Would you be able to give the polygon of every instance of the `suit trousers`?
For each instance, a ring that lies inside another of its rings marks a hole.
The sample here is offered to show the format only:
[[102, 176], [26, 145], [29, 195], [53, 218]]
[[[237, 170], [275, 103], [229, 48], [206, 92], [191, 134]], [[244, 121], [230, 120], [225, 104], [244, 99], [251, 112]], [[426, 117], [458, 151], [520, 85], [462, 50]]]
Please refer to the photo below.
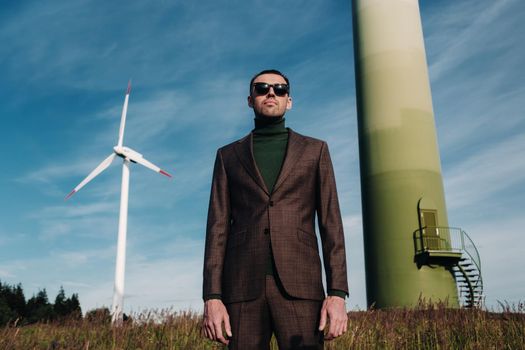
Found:
[[261, 350], [270, 349], [270, 342], [273, 332], [275, 334], [280, 350], [294, 350], [298, 349], [305, 350], [323, 349], [324, 334], [318, 330], [322, 301], [292, 298], [286, 294], [277, 277], [266, 275], [265, 290], [256, 300], [226, 304], [232, 329], [232, 335], [229, 346], [229, 350]]

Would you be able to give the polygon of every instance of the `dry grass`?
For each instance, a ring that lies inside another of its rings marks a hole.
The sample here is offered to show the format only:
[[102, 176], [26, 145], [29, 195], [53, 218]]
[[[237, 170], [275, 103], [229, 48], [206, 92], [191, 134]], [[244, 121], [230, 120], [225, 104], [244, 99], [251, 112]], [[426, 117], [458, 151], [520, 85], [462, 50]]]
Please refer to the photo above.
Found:
[[[415, 309], [378, 310], [350, 312], [348, 332], [342, 337], [326, 344], [326, 349], [499, 349], [525, 349], [525, 303], [516, 305], [501, 305], [499, 312], [490, 312], [477, 309], [471, 310], [462, 310], [448, 309], [442, 306], [422, 306]], [[158, 312], [149, 312], [133, 315], [133, 322], [127, 322], [120, 327], [111, 327], [107, 319], [83, 320], [72, 320], [60, 323], [44, 323], [21, 327], [14, 325], [0, 329], [0, 349], [156, 349], [222, 349], [222, 347], [203, 338], [200, 333], [200, 325], [202, 316], [193, 312], [174, 312], [167, 310]], [[273, 339], [271, 349], [278, 349]]]
[[432, 307], [425, 306], [414, 310], [403, 309], [389, 310], [377, 310], [349, 313], [349, 331], [336, 343], [326, 348], [331, 349], [499, 349], [525, 349], [525, 304], [520, 304], [514, 307], [504, 307], [498, 312], [490, 312], [477, 309], [449, 309], [442, 306]]

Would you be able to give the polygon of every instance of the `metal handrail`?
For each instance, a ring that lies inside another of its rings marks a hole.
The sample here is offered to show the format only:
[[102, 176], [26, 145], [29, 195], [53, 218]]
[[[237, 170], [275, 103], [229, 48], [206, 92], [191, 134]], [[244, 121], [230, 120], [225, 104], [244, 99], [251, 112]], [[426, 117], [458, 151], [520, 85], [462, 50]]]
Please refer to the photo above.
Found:
[[[465, 231], [461, 230], [462, 239], [463, 245], [463, 249], [469, 256], [478, 269], [480, 272], [481, 270], [481, 261], [479, 253], [475, 245], [472, 240], [469, 236]], [[468, 244], [463, 243], [466, 237]]]
[[418, 253], [428, 250], [457, 251], [465, 251], [469, 256], [479, 270], [481, 270], [481, 261], [479, 253], [474, 243], [467, 233], [460, 228], [454, 227], [430, 226], [426, 226], [415, 231], [415, 237], [419, 242], [419, 246], [415, 246]]
[[416, 252], [419, 253], [429, 250], [434, 250], [458, 252], [464, 249], [464, 240], [461, 228], [436, 226], [426, 226], [415, 231], [416, 247]]
[[475, 286], [480, 288], [480, 292], [482, 292], [483, 288], [483, 282], [481, 270], [481, 261], [479, 253], [475, 245], [472, 240], [465, 231], [461, 231], [462, 233], [462, 237], [463, 241], [466, 237], [468, 244], [464, 244], [464, 250], [470, 258], [471, 260], [477, 268], [479, 273], [478, 279], [476, 281]]

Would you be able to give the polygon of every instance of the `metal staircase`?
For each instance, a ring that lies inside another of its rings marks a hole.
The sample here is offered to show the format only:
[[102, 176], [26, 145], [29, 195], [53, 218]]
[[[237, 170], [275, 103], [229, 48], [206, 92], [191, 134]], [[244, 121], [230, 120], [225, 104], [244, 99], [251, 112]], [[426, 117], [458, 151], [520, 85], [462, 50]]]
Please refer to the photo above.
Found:
[[426, 227], [417, 230], [414, 234], [416, 253], [419, 263], [432, 264], [438, 264], [451, 267], [455, 277], [458, 290], [458, 294], [461, 306], [465, 308], [481, 307], [483, 299], [483, 283], [481, 271], [481, 262], [478, 250], [469, 236], [464, 231], [459, 228], [449, 227]]
[[481, 271], [481, 262], [479, 254], [475, 245], [468, 235], [463, 230], [457, 229], [461, 232], [462, 253], [463, 251], [462, 257], [459, 261], [453, 268], [456, 279], [460, 301], [463, 307], [469, 308], [482, 306], [483, 296], [483, 283]]

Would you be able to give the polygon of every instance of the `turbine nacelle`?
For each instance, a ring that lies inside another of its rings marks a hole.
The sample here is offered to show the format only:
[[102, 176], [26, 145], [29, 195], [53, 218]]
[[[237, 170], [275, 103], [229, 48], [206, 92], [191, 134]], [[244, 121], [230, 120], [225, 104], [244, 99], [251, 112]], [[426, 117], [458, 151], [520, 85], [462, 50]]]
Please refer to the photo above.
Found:
[[133, 159], [142, 158], [143, 158], [143, 155], [130, 148], [121, 146], [119, 147], [118, 145], [113, 147], [114, 153], [118, 156], [122, 158], [127, 159], [136, 163], [138, 163]]

